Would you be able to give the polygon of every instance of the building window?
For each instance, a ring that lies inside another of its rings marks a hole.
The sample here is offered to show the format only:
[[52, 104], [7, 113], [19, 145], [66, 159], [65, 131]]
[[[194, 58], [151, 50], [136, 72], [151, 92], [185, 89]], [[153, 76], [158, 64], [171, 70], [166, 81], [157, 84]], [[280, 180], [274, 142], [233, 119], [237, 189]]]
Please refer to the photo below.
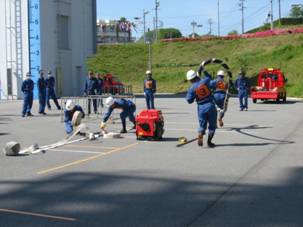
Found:
[[59, 49], [63, 49], [67, 50], [70, 49], [69, 40], [69, 18], [68, 16], [58, 15], [58, 45]]

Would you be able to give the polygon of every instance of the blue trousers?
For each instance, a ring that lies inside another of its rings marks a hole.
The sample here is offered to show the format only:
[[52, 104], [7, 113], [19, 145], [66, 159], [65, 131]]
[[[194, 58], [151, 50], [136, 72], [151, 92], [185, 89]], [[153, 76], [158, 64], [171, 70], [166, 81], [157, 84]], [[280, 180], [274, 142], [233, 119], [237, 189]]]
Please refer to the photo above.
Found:
[[240, 106], [240, 109], [243, 110], [244, 108], [248, 108], [248, 92], [245, 90], [240, 90], [238, 94]]
[[23, 104], [22, 115], [23, 115], [27, 114], [31, 112], [31, 110], [33, 103], [33, 92], [24, 92], [24, 100]]
[[134, 123], [135, 123], [135, 118], [134, 114], [136, 110], [136, 106], [134, 104], [133, 106], [127, 109], [124, 109], [120, 114], [120, 116], [122, 124], [123, 129], [126, 129], [126, 118], [128, 117], [131, 122]]
[[47, 88], [46, 91], [46, 100], [48, 108], [51, 109], [50, 100], [52, 98], [58, 110], [61, 109], [61, 108], [58, 102], [55, 92], [53, 88]]
[[224, 116], [224, 110], [223, 112], [224, 107], [224, 103], [226, 94], [224, 93], [215, 93], [214, 96], [215, 102], [219, 109], [223, 111], [220, 111], [219, 114], [219, 118], [221, 118], [221, 120]]
[[42, 91], [39, 93], [39, 113], [43, 113], [45, 112], [46, 102], [46, 90]]
[[65, 130], [68, 135], [72, 133], [73, 131], [73, 127], [71, 121], [67, 121], [66, 123], [65, 121]]
[[146, 101], [147, 109], [155, 109], [154, 104], [154, 94], [151, 92], [147, 92], [146, 91], [145, 96]]
[[88, 99], [88, 114], [92, 113], [91, 112], [91, 100], [93, 103], [94, 112], [97, 112], [97, 100], [95, 99]]
[[214, 103], [210, 102], [203, 104], [198, 104], [198, 116], [200, 128], [199, 128], [198, 132], [204, 135], [208, 127], [209, 134], [210, 133], [215, 133], [215, 131], [217, 127], [217, 111], [215, 106]]

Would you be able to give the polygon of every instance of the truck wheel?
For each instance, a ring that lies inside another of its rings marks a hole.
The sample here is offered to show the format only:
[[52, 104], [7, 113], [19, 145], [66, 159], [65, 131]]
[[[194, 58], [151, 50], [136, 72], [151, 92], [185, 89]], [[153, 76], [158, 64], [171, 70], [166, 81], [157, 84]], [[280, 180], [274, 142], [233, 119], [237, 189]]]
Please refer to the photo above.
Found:
[[257, 99], [253, 99], [253, 103], [257, 103]]

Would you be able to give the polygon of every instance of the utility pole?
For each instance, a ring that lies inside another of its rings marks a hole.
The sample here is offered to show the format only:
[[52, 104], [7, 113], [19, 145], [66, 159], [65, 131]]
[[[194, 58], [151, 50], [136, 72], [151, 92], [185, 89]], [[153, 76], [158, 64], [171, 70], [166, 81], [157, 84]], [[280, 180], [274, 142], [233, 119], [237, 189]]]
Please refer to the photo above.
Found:
[[209, 35], [213, 34], [212, 33], [212, 26], [213, 22], [211, 18], [208, 19], [209, 28], [210, 30], [209, 31]]
[[275, 29], [274, 28], [273, 19], [273, 0], [270, 0], [271, 8], [271, 14], [270, 12], [271, 16], [270, 14], [271, 18], [270, 16], [271, 20], [271, 30]]
[[150, 11], [145, 11], [145, 9], [143, 9], [143, 23], [144, 37], [144, 43], [146, 43], [146, 16], [149, 12]]
[[239, 4], [238, 4], [240, 8], [242, 15], [242, 34], [244, 34], [244, 8], [245, 10], [244, 1], [246, 0], [240, 0]]
[[218, 3], [218, 16], [217, 14], [218, 19], [217, 17], [218, 23], [218, 36], [220, 36], [220, 0], [218, 0], [217, 5]]
[[279, 8], [279, 22], [281, 26], [281, 0], [278, 0]]
[[193, 21], [192, 20], [191, 25], [193, 30], [192, 34], [192, 38], [195, 38], [195, 27], [197, 26], [197, 22]]
[[155, 40], [157, 43], [158, 39], [158, 12], [160, 4], [159, 0], [155, 0]]

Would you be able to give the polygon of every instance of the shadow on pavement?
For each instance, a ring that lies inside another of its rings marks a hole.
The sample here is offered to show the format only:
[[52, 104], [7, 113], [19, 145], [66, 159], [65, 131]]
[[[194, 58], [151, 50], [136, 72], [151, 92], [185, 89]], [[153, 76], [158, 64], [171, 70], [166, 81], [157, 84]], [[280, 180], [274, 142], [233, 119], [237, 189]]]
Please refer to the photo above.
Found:
[[193, 181], [180, 178], [168, 178], [154, 177], [155, 172], [146, 172], [142, 171], [119, 174], [85, 173], [78, 172], [57, 174], [53, 176], [47, 176], [42, 179], [33, 181], [0, 181], [0, 188], [6, 189], [0, 192], [0, 209], [8, 209], [76, 218], [75, 222], [55, 220], [46, 218], [0, 212], [0, 224], [7, 227], [14, 226], [38, 226], [195, 226], [203, 226], [207, 225], [214, 226], [303, 226], [302, 210], [303, 172], [302, 168], [285, 169], [286, 179], [272, 185], [265, 183], [261, 184], [241, 183], [248, 174], [250, 170], [234, 182], [214, 181], [201, 180], [208, 178], [201, 173], [200, 180]]

